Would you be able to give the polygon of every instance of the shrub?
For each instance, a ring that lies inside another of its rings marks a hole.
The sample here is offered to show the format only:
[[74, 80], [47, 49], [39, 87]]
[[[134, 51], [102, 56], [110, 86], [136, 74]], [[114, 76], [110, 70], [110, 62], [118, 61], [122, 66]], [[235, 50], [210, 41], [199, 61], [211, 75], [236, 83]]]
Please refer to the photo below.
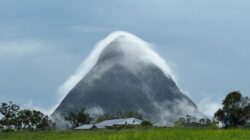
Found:
[[153, 124], [149, 121], [144, 121], [140, 124], [143, 126], [153, 126]]

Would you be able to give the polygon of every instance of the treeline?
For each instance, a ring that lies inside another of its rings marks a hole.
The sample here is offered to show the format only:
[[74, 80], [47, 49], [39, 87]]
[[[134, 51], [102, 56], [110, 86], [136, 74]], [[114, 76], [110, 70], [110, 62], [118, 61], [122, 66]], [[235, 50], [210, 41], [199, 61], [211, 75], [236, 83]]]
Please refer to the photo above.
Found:
[[217, 123], [214, 119], [212, 120], [206, 117], [202, 118], [198, 120], [196, 120], [198, 119], [189, 115], [184, 116], [186, 117], [182, 117], [180, 118], [176, 121], [174, 126], [177, 127], [181, 127], [196, 128], [214, 128], [218, 127], [216, 125]]
[[24, 130], [32, 131], [39, 130], [50, 130], [55, 128], [55, 124], [53, 123], [52, 122], [47, 115], [45, 115], [41, 112], [36, 110], [24, 109], [22, 111], [18, 105], [11, 102], [7, 102], [9, 103], [1, 103], [0, 108], [0, 116], [1, 114], [0, 123], [0, 129], [2, 129], [4, 131]]
[[[24, 109], [20, 109], [20, 106], [11, 102], [7, 102], [9, 103], [1, 103], [0, 106], [0, 131], [8, 132], [11, 131], [35, 131], [52, 130], [56, 129], [56, 124], [51, 121], [48, 116], [37, 110]], [[120, 111], [115, 114], [107, 114], [101, 115], [96, 118], [92, 118], [88, 112], [83, 108], [81, 111], [77, 112], [69, 112], [64, 118], [65, 121], [70, 123], [70, 125], [66, 128], [71, 129], [75, 128], [84, 124], [98, 123], [105, 120], [115, 119], [128, 118], [135, 118], [143, 120], [143, 115], [135, 111], [125, 112]], [[141, 125], [148, 126], [152, 126], [152, 123], [149, 121], [144, 121]]]
[[188, 115], [185, 117], [180, 118], [175, 122], [175, 126], [178, 127], [197, 127], [202, 128], [200, 127], [209, 128], [213, 127], [211, 128], [217, 127], [224, 128], [249, 127], [250, 125], [250, 100], [247, 96], [243, 96], [239, 91], [233, 91], [228, 94], [225, 98], [222, 103], [222, 108], [218, 109], [217, 113], [216, 111], [212, 120], [211, 120], [207, 118], [203, 118], [197, 121], [196, 118], [192, 117], [193, 116]]

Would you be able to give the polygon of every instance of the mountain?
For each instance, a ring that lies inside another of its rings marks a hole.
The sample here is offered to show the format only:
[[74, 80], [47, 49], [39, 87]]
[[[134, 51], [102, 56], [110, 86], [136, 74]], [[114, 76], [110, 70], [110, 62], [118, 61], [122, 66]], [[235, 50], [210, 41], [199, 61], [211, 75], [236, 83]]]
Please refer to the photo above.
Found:
[[[78, 72], [81, 73], [85, 73], [85, 75], [78, 75], [79, 80], [67, 91], [69, 91], [58, 107], [57, 107], [52, 116], [63, 116], [67, 113], [73, 111], [79, 111], [83, 108], [86, 108], [92, 115], [96, 115], [104, 113], [116, 113], [119, 111], [129, 112], [127, 111], [137, 111], [143, 114], [144, 117], [156, 123], [162, 124], [173, 123], [179, 117], [187, 115], [187, 114], [195, 116], [200, 115], [195, 103], [190, 100], [187, 96], [183, 94], [177, 86], [175, 82], [168, 66], [160, 56], [150, 48], [150, 45], [132, 34], [125, 32], [114, 32], [96, 46], [99, 53], [95, 53], [95, 60], [87, 72]], [[83, 63], [87, 65], [91, 63]]]

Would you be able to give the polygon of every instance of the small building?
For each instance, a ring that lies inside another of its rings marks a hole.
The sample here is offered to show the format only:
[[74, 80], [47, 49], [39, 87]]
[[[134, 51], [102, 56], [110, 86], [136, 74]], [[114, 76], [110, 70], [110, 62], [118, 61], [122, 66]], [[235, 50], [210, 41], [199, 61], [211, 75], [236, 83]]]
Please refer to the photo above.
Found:
[[106, 120], [96, 124], [85, 124], [81, 126], [74, 128], [74, 130], [91, 130], [96, 128], [99, 129], [103, 129], [112, 127], [117, 126], [136, 125], [140, 125], [142, 122], [143, 121], [135, 118], [126, 118], [124, 119], [120, 119]]

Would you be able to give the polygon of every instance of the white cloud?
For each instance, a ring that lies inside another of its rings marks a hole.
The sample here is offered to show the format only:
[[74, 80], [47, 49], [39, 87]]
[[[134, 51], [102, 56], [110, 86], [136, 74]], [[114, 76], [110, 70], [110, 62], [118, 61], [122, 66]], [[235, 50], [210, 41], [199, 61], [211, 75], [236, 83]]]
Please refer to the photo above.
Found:
[[220, 108], [221, 108], [221, 103], [216, 101], [211, 98], [207, 97], [209, 98], [205, 98], [201, 100], [198, 104], [199, 110], [203, 112], [204, 114], [205, 115], [209, 117], [213, 117], [215, 112]]
[[37, 41], [29, 39], [24, 39], [22, 40], [15, 40], [1, 41], [0, 39], [0, 57], [5, 57], [18, 58], [33, 55], [35, 55], [39, 53], [43, 52], [48, 48], [48, 44], [45, 43], [40, 41]]

